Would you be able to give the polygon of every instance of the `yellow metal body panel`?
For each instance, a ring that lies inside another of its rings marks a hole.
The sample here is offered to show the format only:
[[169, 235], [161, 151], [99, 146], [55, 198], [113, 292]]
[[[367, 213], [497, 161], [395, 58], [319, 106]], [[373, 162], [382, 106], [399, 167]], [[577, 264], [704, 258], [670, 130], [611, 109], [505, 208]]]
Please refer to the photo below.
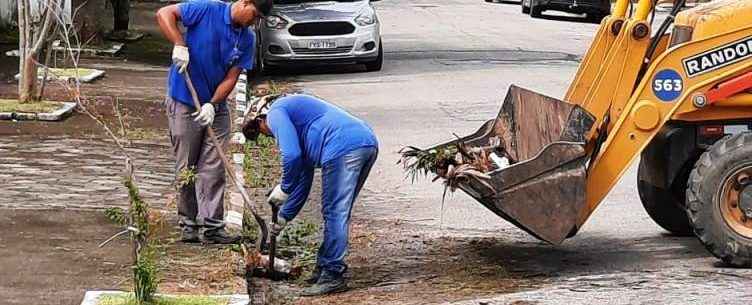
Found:
[[604, 65], [605, 60], [610, 57], [608, 55], [613, 49], [614, 41], [624, 30], [626, 12], [629, 5], [629, 0], [619, 0], [615, 5], [613, 14], [607, 18], [603, 20], [599, 28], [591, 45], [583, 59], [579, 67], [574, 79], [565, 96], [564, 100], [571, 103], [580, 105], [584, 102], [587, 95], [591, 90], [600, 71]]
[[675, 25], [682, 26], [688, 26], [693, 28], [693, 39], [700, 39], [717, 35], [721, 33], [727, 32], [749, 26], [752, 19], [752, 3], [748, 0], [718, 0], [684, 11], [677, 15]]
[[[584, 102], [587, 94], [591, 89], [598, 74], [603, 65], [608, 53], [612, 50], [613, 44], [616, 38], [623, 29], [623, 25], [625, 21], [623, 17], [610, 16], [603, 21], [592, 43], [590, 48], [583, 59], [580, 65], [573, 81], [564, 97], [565, 101], [575, 104], [580, 105]], [[618, 26], [620, 30], [614, 34], [613, 28]]]
[[[596, 118], [595, 126], [600, 126], [608, 113], [621, 112], [623, 105], [632, 93], [643, 59], [650, 42], [647, 35], [640, 39], [636, 39], [633, 34], [636, 27], [640, 26], [644, 27], [648, 25], [643, 21], [629, 20], [626, 25], [625, 30], [618, 36], [613, 48], [605, 62], [585, 100], [581, 105]], [[594, 138], [596, 134], [592, 132], [590, 139]], [[611, 122], [615, 121], [616, 116], [612, 116]]]
[[[674, 46], [655, 59], [642, 81], [626, 104], [602, 148], [600, 154], [593, 160], [588, 174], [586, 198], [587, 209], [582, 212], [577, 223], [579, 228], [592, 213], [641, 151], [648, 145], [650, 141], [669, 120], [685, 119], [726, 120], [737, 118], [752, 118], [752, 105], [746, 107], [738, 106], [741, 101], [734, 97], [717, 105], [698, 108], [693, 104], [693, 97], [705, 92], [722, 81], [741, 74], [752, 69], [752, 56], [691, 77], [687, 73], [684, 67], [684, 60], [741, 40], [752, 38], [752, 26], [732, 31], [721, 31], [715, 36], [693, 37], [691, 41]], [[654, 79], [658, 73], [667, 70], [677, 71], [683, 81], [681, 95], [671, 102], [661, 100], [654, 91]], [[652, 125], [649, 119], [645, 119], [640, 115], [646, 113], [650, 116], [657, 114], [659, 122], [652, 129], [644, 127]], [[654, 109], [656, 113], [645, 110], [645, 106]], [[745, 1], [747, 6], [752, 7], [752, 1]]]

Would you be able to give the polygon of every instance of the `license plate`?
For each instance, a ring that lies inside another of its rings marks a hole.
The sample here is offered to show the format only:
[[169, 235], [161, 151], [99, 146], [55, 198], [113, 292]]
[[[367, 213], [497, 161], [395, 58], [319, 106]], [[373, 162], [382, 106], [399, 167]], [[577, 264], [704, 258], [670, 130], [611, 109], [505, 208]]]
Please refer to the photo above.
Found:
[[312, 41], [310, 42], [309, 43], [309, 49], [332, 49], [336, 48], [336, 42], [334, 41]]

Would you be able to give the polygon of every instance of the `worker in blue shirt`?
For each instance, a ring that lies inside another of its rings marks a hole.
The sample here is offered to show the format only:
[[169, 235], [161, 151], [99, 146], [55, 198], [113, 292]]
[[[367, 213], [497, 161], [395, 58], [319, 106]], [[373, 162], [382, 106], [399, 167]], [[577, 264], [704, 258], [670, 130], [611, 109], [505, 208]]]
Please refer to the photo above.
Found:
[[279, 233], [298, 214], [308, 197], [316, 168], [321, 168], [322, 178], [322, 211], [324, 223], [324, 239], [318, 252], [316, 269], [309, 283], [315, 284], [304, 291], [303, 295], [319, 295], [343, 290], [347, 287], [343, 275], [347, 268], [344, 259], [348, 246], [349, 223], [354, 201], [367, 178], [378, 154], [378, 141], [371, 128], [362, 120], [334, 105], [313, 96], [300, 94], [280, 97], [268, 96], [259, 100], [252, 105], [251, 112], [244, 123], [243, 132], [247, 139], [255, 140], [260, 133], [275, 138], [281, 152], [283, 169], [281, 183], [274, 188], [268, 199], [270, 203], [280, 205], [278, 221], [272, 228], [273, 233]]
[[[173, 63], [169, 71], [166, 102], [171, 143], [176, 160], [175, 175], [178, 180], [192, 170], [197, 178], [193, 183], [180, 183], [178, 198], [178, 210], [182, 232], [182, 242], [200, 242], [199, 228], [203, 227], [203, 240], [208, 243], [236, 243], [240, 237], [229, 235], [224, 228], [224, 205], [225, 173], [219, 154], [208, 137], [207, 128], [213, 128], [222, 145], [227, 145], [230, 127], [230, 118], [225, 100], [233, 89], [242, 70], [252, 68], [255, 49], [255, 35], [249, 28], [257, 19], [270, 9], [271, 0], [241, 0], [231, 3], [208, 0], [194, 0], [164, 7], [158, 10], [156, 17], [162, 33], [174, 46], [172, 54]], [[183, 73], [189, 73], [198, 95], [201, 107], [196, 110]], [[185, 28], [185, 35], [180, 32], [178, 22]]]

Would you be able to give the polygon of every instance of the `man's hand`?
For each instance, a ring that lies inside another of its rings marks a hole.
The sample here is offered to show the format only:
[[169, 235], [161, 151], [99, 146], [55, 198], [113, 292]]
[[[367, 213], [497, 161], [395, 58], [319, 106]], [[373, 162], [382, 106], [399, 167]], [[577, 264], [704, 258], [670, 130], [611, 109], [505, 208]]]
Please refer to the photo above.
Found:
[[289, 195], [286, 193], [281, 189], [281, 185], [277, 185], [272, 191], [269, 196], [267, 200], [268, 203], [278, 206], [282, 204], [288, 199]]
[[287, 221], [282, 217], [278, 215], [276, 223], [272, 223], [271, 233], [276, 236], [279, 236], [282, 231], [283, 231], [287, 224]]
[[207, 126], [212, 124], [215, 116], [214, 105], [211, 103], [206, 103], [201, 106], [200, 111], [194, 113], [195, 119], [193, 120], [197, 122], [203, 126]]
[[172, 56], [172, 60], [178, 69], [179, 73], [184, 73], [188, 67], [189, 61], [189, 52], [186, 46], [179, 45], [175, 45], [173, 49]]

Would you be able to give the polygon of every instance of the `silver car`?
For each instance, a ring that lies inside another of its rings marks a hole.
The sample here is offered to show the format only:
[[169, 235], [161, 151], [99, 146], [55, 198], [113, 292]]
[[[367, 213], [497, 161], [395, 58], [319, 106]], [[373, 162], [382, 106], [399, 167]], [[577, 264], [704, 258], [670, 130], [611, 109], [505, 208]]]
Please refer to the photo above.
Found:
[[285, 65], [344, 63], [364, 64], [368, 71], [377, 71], [381, 69], [383, 60], [379, 21], [376, 13], [369, 0], [339, 0], [333, 1], [311, 0], [275, 0], [273, 9], [257, 28], [260, 39], [258, 54], [257, 69], [262, 71]]

